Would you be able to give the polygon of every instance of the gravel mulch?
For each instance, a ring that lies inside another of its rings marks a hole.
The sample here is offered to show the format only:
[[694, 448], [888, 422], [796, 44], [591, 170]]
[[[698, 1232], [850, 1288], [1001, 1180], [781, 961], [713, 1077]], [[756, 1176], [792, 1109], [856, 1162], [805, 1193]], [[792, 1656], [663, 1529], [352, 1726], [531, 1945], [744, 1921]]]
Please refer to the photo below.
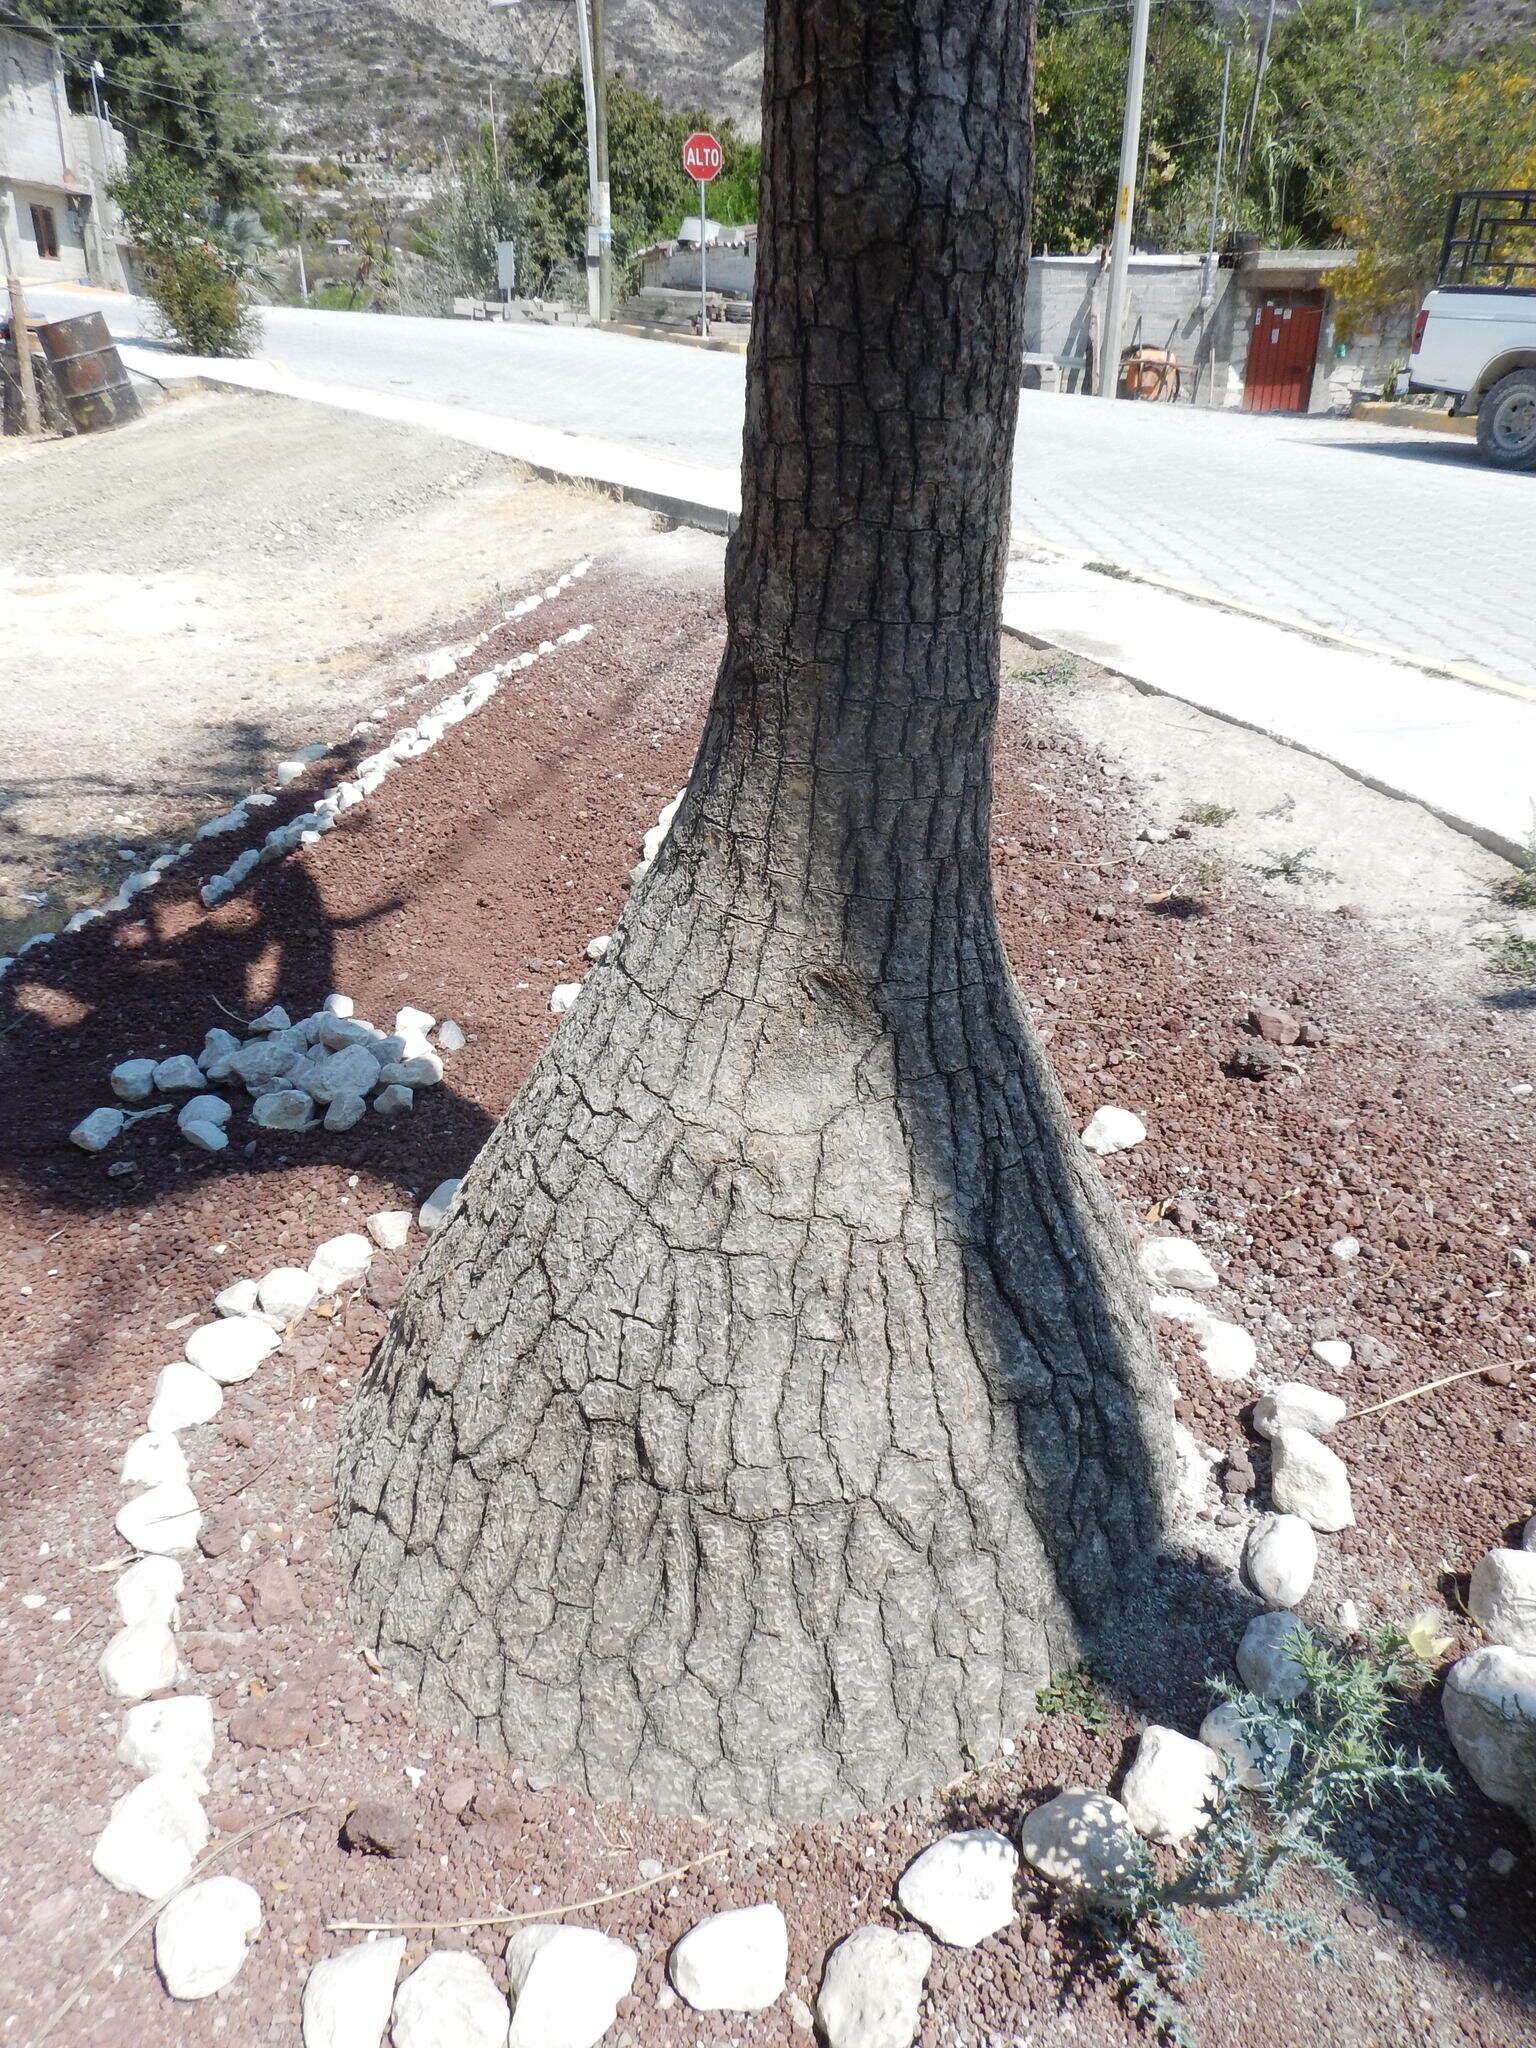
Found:
[[[486, 646], [487, 663], [591, 619], [591, 637], [531, 670], [302, 854], [272, 865], [211, 914], [194, 892], [246, 842], [222, 838], [138, 906], [23, 962], [0, 1011], [0, 1340], [9, 1396], [0, 1419], [0, 1679], [8, 1845], [0, 1862], [0, 2039], [25, 2043], [139, 1910], [93, 1875], [89, 1847], [131, 1775], [113, 1760], [118, 1719], [93, 1670], [110, 1630], [118, 1465], [162, 1366], [223, 1284], [289, 1262], [464, 1169], [550, 1032], [549, 988], [581, 973], [586, 940], [613, 927], [642, 834], [683, 781], [723, 638], [717, 583], [696, 550], [657, 536]], [[1223, 1272], [1216, 1306], [1253, 1330], [1266, 1372], [1330, 1384], [1358, 1408], [1462, 1367], [1478, 1376], [1342, 1427], [1361, 1526], [1324, 1550], [1303, 1614], [1331, 1633], [1346, 1599], [1374, 1626], [1455, 1598], [1460, 1574], [1533, 1507], [1530, 1272], [1510, 1258], [1536, 1236], [1528, 1016], [1421, 980], [1360, 915], [1326, 915], [1238, 886], [1209, 903], [1169, 892], [1189, 849], [1141, 840], [1146, 793], [1074, 740], [1028, 679], [1010, 693], [997, 749], [996, 878], [1009, 951], [1080, 1120], [1109, 1100], [1144, 1117], [1149, 1142], [1104, 1164], [1130, 1216], [1194, 1235]], [[314, 1317], [186, 1443], [209, 1525], [188, 1567], [180, 1643], [220, 1727], [207, 1804], [217, 1841], [298, 1807], [228, 1858], [263, 1896], [266, 1929], [233, 1987], [200, 2006], [170, 2003], [140, 1935], [49, 2037], [60, 2044], [295, 2044], [306, 1969], [354, 1939], [332, 1921], [449, 1922], [646, 1887], [579, 1915], [640, 1949], [642, 1970], [610, 2039], [643, 2048], [803, 2040], [804, 2016], [788, 1998], [757, 2018], [699, 2018], [662, 1993], [666, 1947], [706, 1910], [777, 1898], [791, 1925], [790, 1993], [810, 2002], [826, 1947], [866, 1918], [898, 1924], [892, 1886], [906, 1860], [946, 1825], [985, 1819], [1004, 1827], [1063, 1784], [1109, 1782], [1146, 1717], [1198, 1725], [1204, 1677], [1229, 1654], [1251, 1605], [1220, 1568], [1171, 1563], [1096, 1690], [1101, 1713], [1044, 1715], [981, 1777], [864, 1823], [781, 1831], [665, 1819], [544, 1790], [439, 1732], [373, 1675], [347, 1636], [327, 1551], [336, 1425], [397, 1293], [410, 1248]], [[1207, 2044], [1529, 2041], [1533, 1845], [1514, 1821], [1476, 1796], [1451, 1759], [1456, 1794], [1432, 1807], [1371, 1815], [1345, 1842], [1363, 1897], [1310, 1894], [1340, 1953], [1334, 1967], [1236, 1922], [1203, 1927], [1208, 1970], [1189, 1990], [1191, 2024]], [[383, 1023], [405, 1002], [460, 1022], [470, 1040], [411, 1116], [333, 1136], [254, 1132], [241, 1114], [227, 1155], [196, 1154], [161, 1117], [90, 1160], [64, 1143], [120, 1058], [197, 1049], [207, 1028], [280, 999], [298, 1017], [338, 988]], [[1128, 2043], [1136, 2029], [1027, 1891], [1016, 1927], [972, 1953], [935, 1951], [922, 2044]], [[1251, 1390], [1210, 1382], [1184, 1332], [1163, 1328], [1184, 1419], [1205, 1443], [1262, 1462], [1242, 1423]], [[1288, 1005], [1316, 1030], [1262, 1083], [1235, 1071], [1252, 1002]], [[341, 1846], [346, 1813], [365, 1796], [395, 1807], [408, 1853], [364, 1856]], [[407, 1968], [434, 1946], [471, 1946], [505, 1980], [496, 1930], [410, 1934]], [[298, 1596], [270, 1613], [249, 1582], [269, 1559], [284, 1560]], [[1447, 1762], [1433, 1687], [1410, 1714], [1412, 1737]], [[1210, 1548], [1239, 1540], [1217, 1471]], [[1338, 1336], [1355, 1359], [1335, 1377], [1307, 1349]], [[318, 780], [286, 792], [261, 829], [311, 802]], [[1363, 1249], [1342, 1267], [1327, 1248], [1348, 1232]]]

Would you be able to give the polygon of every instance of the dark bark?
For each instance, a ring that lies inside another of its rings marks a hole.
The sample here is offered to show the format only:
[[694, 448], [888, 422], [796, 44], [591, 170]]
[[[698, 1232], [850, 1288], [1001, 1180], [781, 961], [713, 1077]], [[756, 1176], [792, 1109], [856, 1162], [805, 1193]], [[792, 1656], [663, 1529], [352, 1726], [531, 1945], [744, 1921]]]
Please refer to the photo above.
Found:
[[431, 1709], [548, 1780], [673, 1806], [810, 1818], [923, 1794], [987, 1757], [1133, 1577], [1156, 1534], [1169, 1416], [1126, 1238], [1023, 1016], [996, 930], [988, 857], [991, 762], [1028, 212], [1030, 24], [1024, 0], [770, 0], [765, 83], [765, 189], [739, 531], [727, 562], [728, 647], [686, 801], [617, 936], [424, 1254], [359, 1395], [340, 1456], [340, 1539], [356, 1622], [389, 1670]]

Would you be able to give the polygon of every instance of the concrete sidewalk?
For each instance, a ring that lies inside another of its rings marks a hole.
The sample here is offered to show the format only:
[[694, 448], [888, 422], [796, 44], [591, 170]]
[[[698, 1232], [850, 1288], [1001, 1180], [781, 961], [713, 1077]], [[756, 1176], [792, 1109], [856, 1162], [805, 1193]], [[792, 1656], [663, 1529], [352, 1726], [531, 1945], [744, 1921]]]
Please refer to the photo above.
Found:
[[[1131, 680], [1332, 762], [1376, 789], [1413, 801], [1509, 860], [1519, 859], [1536, 820], [1536, 691], [1517, 683], [1487, 687], [1129, 579], [1104, 575], [1021, 535], [1005, 586], [1004, 627], [1039, 644], [1083, 655]], [[130, 368], [164, 383], [199, 380], [282, 395], [422, 427], [524, 462], [546, 478], [589, 483], [708, 530], [729, 531], [740, 511], [739, 474], [462, 407], [317, 382], [269, 361], [204, 360], [123, 347]]]

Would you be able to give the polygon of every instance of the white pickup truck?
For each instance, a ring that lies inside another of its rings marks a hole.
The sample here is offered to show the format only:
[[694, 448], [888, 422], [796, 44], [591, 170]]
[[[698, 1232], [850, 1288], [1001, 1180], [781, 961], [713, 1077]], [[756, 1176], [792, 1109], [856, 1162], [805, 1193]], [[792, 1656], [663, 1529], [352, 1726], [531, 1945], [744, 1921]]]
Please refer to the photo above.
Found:
[[1429, 293], [1416, 320], [1409, 374], [1411, 390], [1453, 394], [1457, 416], [1476, 416], [1478, 445], [1485, 461], [1507, 470], [1536, 470], [1536, 191], [1464, 192], [1453, 201], [1436, 288]]

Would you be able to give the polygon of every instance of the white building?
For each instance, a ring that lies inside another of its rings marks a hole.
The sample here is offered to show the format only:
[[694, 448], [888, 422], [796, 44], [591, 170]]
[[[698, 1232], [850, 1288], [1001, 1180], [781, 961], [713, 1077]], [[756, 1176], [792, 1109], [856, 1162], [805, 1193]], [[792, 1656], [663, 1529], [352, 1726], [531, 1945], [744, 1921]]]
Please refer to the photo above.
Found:
[[69, 109], [62, 52], [52, 32], [18, 20], [0, 5], [0, 271], [19, 273], [24, 281], [80, 280], [120, 288], [126, 284], [125, 247], [119, 214], [106, 195], [106, 184], [126, 166], [125, 141], [109, 122]]

